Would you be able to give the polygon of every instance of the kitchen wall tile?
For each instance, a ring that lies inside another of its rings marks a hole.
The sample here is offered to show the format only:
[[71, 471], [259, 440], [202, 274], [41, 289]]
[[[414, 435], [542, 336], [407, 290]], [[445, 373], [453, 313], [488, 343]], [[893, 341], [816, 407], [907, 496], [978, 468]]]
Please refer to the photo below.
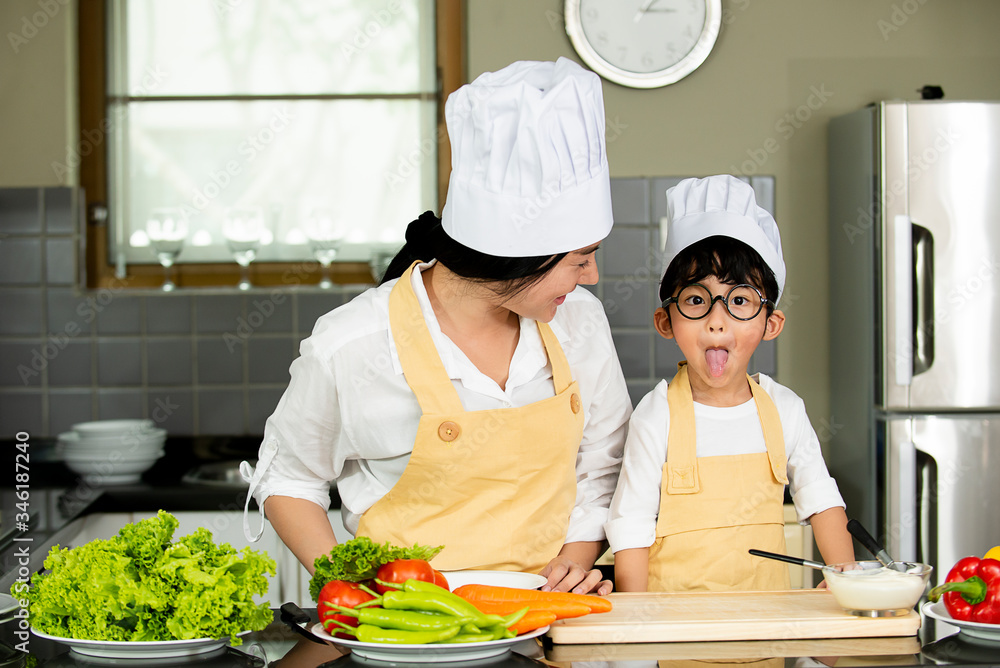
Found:
[[98, 315], [96, 298], [92, 295], [82, 295], [71, 289], [55, 288], [49, 288], [45, 294], [47, 317], [47, 329], [49, 333], [64, 335], [75, 338], [90, 335], [94, 328], [94, 324]]
[[775, 180], [773, 176], [754, 176], [749, 179], [751, 187], [755, 190], [755, 199], [758, 205], [774, 215], [775, 209]]
[[0, 243], [0, 285], [35, 285], [42, 281], [41, 239], [36, 237], [23, 237], [9, 236]]
[[141, 343], [139, 339], [112, 338], [114, 339], [98, 339], [97, 348], [98, 361], [97, 368], [98, 377], [97, 382], [100, 387], [128, 385], [142, 385]]
[[636, 227], [628, 227], [616, 225], [603, 243], [598, 253], [603, 254], [603, 273], [608, 276], [642, 276], [643, 268], [650, 244], [650, 235], [648, 226]]
[[247, 428], [247, 433], [255, 435], [263, 435], [264, 428], [266, 421], [273, 413], [285, 389], [257, 388], [251, 388], [248, 394], [249, 412]]
[[11, 435], [23, 431], [34, 437], [45, 436], [43, 413], [43, 395], [41, 391], [20, 392], [0, 391], [0, 427], [6, 435]]
[[253, 336], [248, 341], [248, 378], [250, 383], [280, 383], [287, 384], [289, 380], [289, 367], [296, 354], [297, 346], [290, 337], [266, 338], [262, 336]]
[[7, 234], [41, 234], [41, 191], [37, 188], [0, 188], [0, 230]]
[[59, 387], [73, 386], [90, 388], [94, 381], [92, 365], [93, 350], [89, 340], [69, 340], [59, 353], [49, 362], [48, 381], [50, 386]]
[[[650, 299], [650, 284], [643, 280], [619, 279], [607, 279], [604, 288], [604, 297], [603, 302], [611, 327], [651, 327], [653, 310]], [[612, 288], [609, 292], [609, 282]]]
[[48, 433], [53, 436], [69, 431], [76, 424], [93, 420], [93, 393], [92, 389], [64, 390], [58, 389], [49, 391], [49, 426]]
[[245, 433], [244, 420], [244, 399], [243, 392], [238, 389], [203, 389], [198, 392], [198, 434], [205, 435], [237, 435]]
[[176, 389], [160, 389], [150, 390], [148, 394], [145, 415], [155, 423], [157, 427], [166, 429], [171, 436], [189, 436], [195, 434], [195, 406], [194, 393], [189, 390], [178, 388]]
[[652, 365], [650, 345], [650, 335], [647, 331], [643, 333], [613, 333], [613, 338], [621, 366], [626, 378], [646, 378], [652, 373]]
[[123, 294], [118, 294], [111, 299], [98, 313], [96, 321], [98, 334], [112, 334], [135, 335], [141, 334], [142, 298], [134, 296], [127, 296]]
[[199, 337], [196, 342], [197, 350], [197, 383], [202, 384], [231, 384], [243, 382], [243, 344], [231, 346], [219, 336], [213, 337]]
[[102, 420], [115, 419], [135, 419], [144, 417], [143, 408], [143, 392], [132, 389], [102, 388], [98, 392], [98, 419]]
[[247, 312], [246, 321], [249, 330], [254, 333], [291, 333], [293, 328], [293, 316], [294, 306], [291, 294], [274, 291], [270, 293], [258, 295], [248, 295], [246, 307]]
[[162, 295], [150, 296], [145, 299], [145, 330], [147, 334], [165, 334], [176, 333], [187, 334], [191, 332], [193, 299], [189, 296], [173, 294], [166, 294]]
[[43, 315], [44, 294], [41, 289], [33, 288], [12, 288], [8, 289], [0, 289], [0, 304], [2, 304], [3, 316], [0, 320], [0, 335], [30, 335], [39, 336], [44, 332]]
[[195, 297], [196, 331], [200, 333], [230, 333], [237, 336], [237, 329], [244, 320], [244, 302], [243, 295], [210, 295]]
[[762, 341], [758, 346], [750, 361], [749, 370], [750, 374], [760, 372], [772, 377], [777, 373], [777, 361], [776, 340]]
[[48, 238], [45, 243], [46, 247], [45, 265], [46, 281], [47, 285], [73, 285], [76, 281], [77, 273], [77, 248], [74, 240], [67, 238]]
[[677, 364], [685, 359], [679, 347], [674, 340], [664, 338], [658, 334], [654, 334], [654, 376], [660, 379], [670, 379], [677, 373]]
[[650, 213], [649, 184], [648, 179], [634, 178], [616, 178], [611, 180], [611, 191], [613, 216], [615, 224], [624, 223], [635, 223], [648, 224]]
[[183, 385], [190, 386], [193, 380], [192, 351], [192, 340], [188, 337], [176, 339], [146, 339], [146, 358], [147, 368], [146, 381], [149, 386], [174, 385]]
[[345, 303], [343, 294], [336, 292], [323, 293], [319, 294], [297, 294], [297, 323], [299, 339], [306, 338], [311, 332], [317, 320], [321, 316]]
[[660, 219], [667, 215], [666, 190], [676, 185], [682, 180], [688, 177], [670, 177], [666, 178], [655, 178], [651, 180], [650, 192], [652, 213], [651, 223], [656, 226], [660, 224]]
[[77, 214], [75, 198], [75, 189], [66, 187], [50, 187], [44, 189], [45, 230], [48, 235], [59, 234], [71, 234], [77, 231]]
[[41, 342], [21, 341], [17, 342], [9, 341], [0, 341], [0, 386], [12, 388], [41, 387], [43, 374], [50, 362], [45, 355], [55, 355], [57, 350], [54, 346], [49, 354]]
[[647, 379], [629, 379], [626, 383], [630, 399], [632, 404], [634, 408], [644, 396], [657, 384]]

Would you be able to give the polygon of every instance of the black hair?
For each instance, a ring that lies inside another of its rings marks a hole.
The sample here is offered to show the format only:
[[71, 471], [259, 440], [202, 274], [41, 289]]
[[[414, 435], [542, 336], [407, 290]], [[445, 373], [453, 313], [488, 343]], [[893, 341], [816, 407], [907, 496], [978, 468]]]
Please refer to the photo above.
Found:
[[416, 260], [424, 261], [437, 260], [458, 276], [474, 282], [493, 285], [493, 289], [500, 297], [509, 298], [538, 281], [568, 253], [541, 256], [521, 257], [503, 257], [482, 253], [455, 241], [444, 231], [440, 219], [430, 210], [408, 225], [406, 232], [406, 242], [390, 263], [379, 285], [399, 277]]
[[665, 272], [660, 284], [659, 294], [661, 302], [671, 296], [679, 289], [689, 284], [698, 282], [709, 276], [715, 276], [719, 281], [729, 284], [751, 284], [758, 288], [768, 300], [768, 316], [774, 311], [774, 302], [778, 297], [778, 284], [773, 272], [757, 251], [745, 243], [727, 236], [712, 236], [701, 240], [684, 249], [673, 259]]

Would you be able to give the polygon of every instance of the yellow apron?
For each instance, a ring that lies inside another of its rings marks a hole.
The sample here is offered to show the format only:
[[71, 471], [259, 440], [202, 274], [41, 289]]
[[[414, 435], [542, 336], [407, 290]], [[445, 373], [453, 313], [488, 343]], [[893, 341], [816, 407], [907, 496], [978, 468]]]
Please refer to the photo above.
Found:
[[556, 556], [563, 545], [576, 496], [576, 458], [582, 437], [584, 418], [578, 387], [559, 343], [548, 324], [536, 323], [552, 368], [555, 396], [524, 407], [466, 412], [435, 348], [410, 280], [414, 264], [399, 278], [388, 299], [390, 326], [404, 375], [422, 410], [413, 449], [404, 473], [389, 492], [362, 515], [357, 534], [402, 546], [421, 545], [446, 546], [432, 561], [439, 570], [486, 569], [537, 572]]
[[783, 510], [784, 487], [787, 482], [783, 434], [777, 409], [767, 393], [748, 375], [748, 380], [761, 422], [767, 452], [726, 456], [696, 457], [694, 408], [687, 367], [682, 364], [667, 390], [670, 417], [667, 457], [662, 473], [660, 508], [656, 528], [656, 539], [649, 552], [649, 591], [682, 591], [781, 590], [790, 588], [788, 569], [783, 563], [747, 554], [753, 548], [780, 553], [785, 553]]

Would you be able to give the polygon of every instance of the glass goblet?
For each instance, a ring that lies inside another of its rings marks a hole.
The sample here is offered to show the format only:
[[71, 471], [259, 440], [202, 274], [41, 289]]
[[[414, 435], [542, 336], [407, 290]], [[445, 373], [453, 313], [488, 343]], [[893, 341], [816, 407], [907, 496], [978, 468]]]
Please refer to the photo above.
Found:
[[227, 245], [235, 260], [241, 269], [241, 277], [237, 287], [241, 290], [249, 290], [252, 286], [249, 275], [249, 266], [255, 259], [263, 238], [265, 230], [263, 212], [260, 207], [235, 207], [227, 210], [223, 224], [223, 235], [226, 239]]
[[150, 244], [159, 262], [164, 269], [164, 281], [161, 287], [162, 291], [172, 291], [177, 287], [172, 278], [172, 268], [184, 245], [188, 232], [188, 221], [179, 208], [165, 208], [153, 209], [147, 221], [146, 230]]
[[321, 279], [318, 287], [329, 290], [333, 285], [329, 270], [332, 263], [336, 257], [343, 242], [344, 236], [344, 231], [342, 223], [328, 212], [323, 210], [314, 210], [305, 222], [304, 231], [309, 241], [312, 253], [321, 266]]

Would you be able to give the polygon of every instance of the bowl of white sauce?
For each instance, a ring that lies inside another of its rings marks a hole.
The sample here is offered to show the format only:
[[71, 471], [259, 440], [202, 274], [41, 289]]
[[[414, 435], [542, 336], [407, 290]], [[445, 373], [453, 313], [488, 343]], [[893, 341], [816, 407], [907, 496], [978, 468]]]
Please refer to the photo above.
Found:
[[890, 568], [885, 567], [877, 561], [857, 561], [848, 563], [825, 565], [822, 570], [828, 587], [838, 603], [844, 610], [854, 615], [874, 617], [906, 615], [911, 611], [925, 592], [933, 567], [919, 563], [897, 562]]

